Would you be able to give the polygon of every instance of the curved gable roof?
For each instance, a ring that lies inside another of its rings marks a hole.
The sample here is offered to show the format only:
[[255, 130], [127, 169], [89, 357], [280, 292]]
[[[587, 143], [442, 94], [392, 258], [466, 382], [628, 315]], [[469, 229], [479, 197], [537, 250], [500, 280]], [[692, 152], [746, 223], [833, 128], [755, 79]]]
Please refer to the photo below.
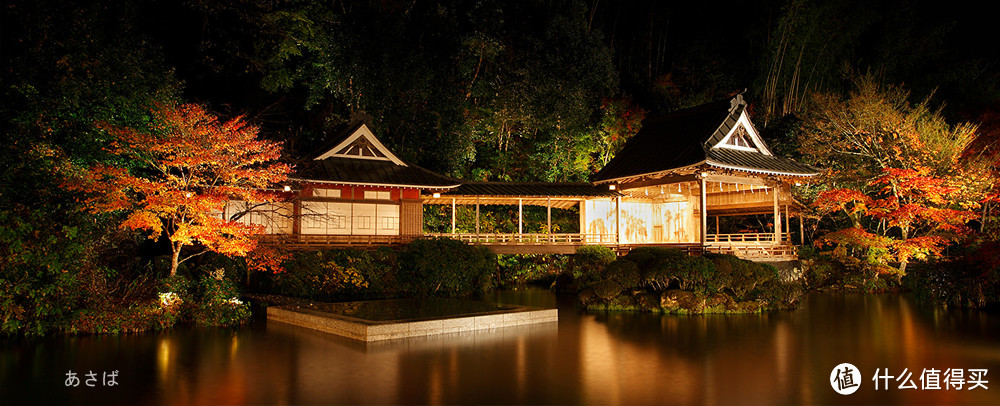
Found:
[[741, 93], [733, 97], [719, 100], [702, 105], [645, 120], [641, 129], [604, 168], [593, 177], [594, 183], [605, 183], [659, 173], [704, 163], [719, 168], [792, 176], [811, 176], [817, 173], [814, 169], [791, 160], [773, 156], [763, 140], [755, 137], [760, 151], [741, 151], [718, 146], [743, 120], [749, 132], [757, 133], [745, 116], [746, 104]]

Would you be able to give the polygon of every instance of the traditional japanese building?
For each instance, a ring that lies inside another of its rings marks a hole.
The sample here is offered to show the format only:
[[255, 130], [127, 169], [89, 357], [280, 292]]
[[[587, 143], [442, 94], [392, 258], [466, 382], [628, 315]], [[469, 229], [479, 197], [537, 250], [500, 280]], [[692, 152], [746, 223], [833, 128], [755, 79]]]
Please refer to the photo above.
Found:
[[437, 174], [403, 161], [381, 143], [366, 124], [360, 123], [350, 128], [312, 156], [296, 165], [296, 174], [289, 179], [296, 185], [297, 196], [284, 209], [291, 214], [282, 227], [270, 229], [268, 241], [277, 241], [294, 246], [323, 246], [369, 244], [391, 244], [405, 242], [423, 235], [423, 212], [422, 193], [443, 192], [460, 186], [459, 180]]
[[[708, 251], [733, 253], [745, 258], [774, 260], [789, 257], [794, 253], [788, 227], [791, 218], [802, 209], [789, 192], [792, 184], [818, 174], [813, 168], [775, 155], [752, 124], [742, 94], [644, 121], [642, 128], [589, 183], [561, 183], [462, 182], [403, 162], [379, 141], [365, 123], [354, 126], [296, 167], [294, 198], [291, 202], [266, 206], [272, 213], [280, 212], [279, 221], [262, 213], [246, 217], [248, 222], [269, 223], [267, 240], [303, 247], [402, 243], [424, 235], [423, 204], [449, 205], [451, 209], [451, 233], [437, 234], [491, 247], [499, 253], [572, 253], [580, 245], [595, 244], [606, 245], [623, 252], [640, 245], [672, 245], [697, 253]], [[517, 205], [517, 233], [480, 233], [480, 205]], [[721, 232], [719, 217], [770, 215], [768, 229]], [[579, 232], [553, 233], [551, 209], [579, 208]], [[547, 222], [542, 233], [524, 233], [522, 212], [525, 205], [547, 207]], [[460, 230], [456, 226], [457, 206], [475, 206], [475, 229]]]
[[[695, 244], [707, 250], [733, 253], [745, 257], [780, 257], [791, 253], [788, 229], [789, 218], [802, 206], [791, 197], [790, 185], [818, 174], [814, 168], [775, 155], [761, 137], [751, 121], [742, 94], [726, 99], [645, 120], [642, 128], [604, 168], [595, 175], [593, 182], [623, 194], [613, 202], [601, 200], [588, 201], [581, 209], [581, 221], [588, 232], [615, 232], [619, 245], [668, 244]], [[771, 214], [772, 226], [769, 232], [720, 233], [718, 217], [755, 215]]]

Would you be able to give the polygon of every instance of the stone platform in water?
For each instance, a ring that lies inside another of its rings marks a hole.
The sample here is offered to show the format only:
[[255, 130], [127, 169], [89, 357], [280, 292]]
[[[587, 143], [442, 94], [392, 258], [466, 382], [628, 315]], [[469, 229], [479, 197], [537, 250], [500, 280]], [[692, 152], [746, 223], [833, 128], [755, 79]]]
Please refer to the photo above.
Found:
[[291, 305], [267, 307], [267, 320], [290, 324], [367, 342], [499, 328], [532, 324], [558, 322], [558, 310], [514, 305], [503, 305], [479, 301], [456, 299], [427, 298], [423, 299], [403, 299], [332, 303], [314, 303], [306, 305]]

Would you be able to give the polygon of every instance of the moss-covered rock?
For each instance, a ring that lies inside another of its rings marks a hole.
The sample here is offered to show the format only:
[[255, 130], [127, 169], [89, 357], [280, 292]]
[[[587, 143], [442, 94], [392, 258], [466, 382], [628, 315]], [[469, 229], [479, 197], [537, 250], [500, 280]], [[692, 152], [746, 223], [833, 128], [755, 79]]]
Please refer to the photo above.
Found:
[[623, 290], [622, 286], [618, 283], [612, 280], [602, 280], [592, 285], [593, 290], [598, 297], [604, 300], [609, 300], [619, 295]]
[[633, 297], [628, 295], [620, 295], [609, 300], [606, 306], [607, 310], [626, 311], [635, 311], [638, 307]]
[[657, 312], [661, 310], [660, 303], [660, 296], [655, 294], [649, 293], [640, 293], [635, 296], [635, 301], [638, 308], [643, 311], [648, 312]]

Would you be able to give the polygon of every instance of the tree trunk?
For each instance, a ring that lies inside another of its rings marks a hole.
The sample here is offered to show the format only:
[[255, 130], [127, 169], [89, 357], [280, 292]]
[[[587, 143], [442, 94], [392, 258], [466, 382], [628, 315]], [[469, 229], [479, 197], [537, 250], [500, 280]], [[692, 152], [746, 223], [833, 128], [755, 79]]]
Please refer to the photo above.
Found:
[[173, 249], [171, 264], [170, 274], [169, 275], [171, 278], [175, 276], [179, 265], [179, 258], [182, 246], [176, 242], [175, 244], [171, 244]]
[[[905, 275], [906, 270], [908, 261], [908, 258], [902, 257], [904, 258], [900, 258], [900, 262], [898, 278], [901, 279], [902, 276]], [[902, 242], [906, 242], [908, 238], [908, 227], [903, 226], [905, 227], [901, 227], [901, 233], [902, 239], [901, 237]]]

